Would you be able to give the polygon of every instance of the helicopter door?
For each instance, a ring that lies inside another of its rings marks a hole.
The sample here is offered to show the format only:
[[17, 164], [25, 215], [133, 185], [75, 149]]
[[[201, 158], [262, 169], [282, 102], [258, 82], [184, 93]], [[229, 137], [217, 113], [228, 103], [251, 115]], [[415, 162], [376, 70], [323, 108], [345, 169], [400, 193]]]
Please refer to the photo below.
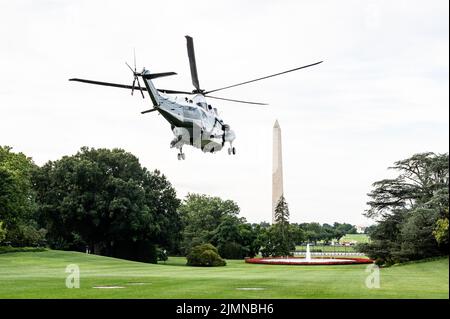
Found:
[[213, 128], [214, 123], [214, 119], [210, 116], [208, 116], [208, 115], [205, 111], [201, 109], [200, 111], [202, 115], [202, 126], [203, 130], [208, 131], [206, 132], [211, 132]]

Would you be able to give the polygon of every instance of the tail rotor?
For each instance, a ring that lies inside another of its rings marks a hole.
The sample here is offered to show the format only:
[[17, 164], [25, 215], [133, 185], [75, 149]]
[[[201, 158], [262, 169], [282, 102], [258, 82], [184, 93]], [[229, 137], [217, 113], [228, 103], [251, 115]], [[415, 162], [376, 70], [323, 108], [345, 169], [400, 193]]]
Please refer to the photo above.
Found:
[[133, 74], [133, 78], [131, 94], [132, 96], [134, 93], [135, 87], [136, 81], [139, 89], [140, 91], [143, 99], [144, 97], [145, 99], [143, 92], [141, 85], [140, 86], [139, 76], [141, 76], [144, 70], [140, 73], [139, 74], [136, 70], [136, 55], [134, 50], [134, 70], [126, 61], [125, 63], [129, 69], [130, 69]]

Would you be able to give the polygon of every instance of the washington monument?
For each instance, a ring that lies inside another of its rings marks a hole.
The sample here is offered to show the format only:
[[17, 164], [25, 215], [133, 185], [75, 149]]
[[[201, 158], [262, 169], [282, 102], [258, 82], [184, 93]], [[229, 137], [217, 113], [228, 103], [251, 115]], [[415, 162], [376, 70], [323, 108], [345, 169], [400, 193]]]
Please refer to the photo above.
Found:
[[275, 224], [275, 209], [277, 205], [279, 200], [283, 194], [283, 183], [282, 150], [281, 133], [281, 129], [279, 125], [278, 120], [276, 120], [273, 129], [273, 163], [272, 186], [272, 223]]

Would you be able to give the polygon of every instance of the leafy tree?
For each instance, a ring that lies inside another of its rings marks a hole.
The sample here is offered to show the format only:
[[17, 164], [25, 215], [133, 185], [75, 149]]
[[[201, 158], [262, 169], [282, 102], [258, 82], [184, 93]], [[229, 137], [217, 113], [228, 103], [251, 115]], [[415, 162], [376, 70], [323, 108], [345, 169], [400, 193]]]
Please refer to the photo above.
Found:
[[245, 218], [238, 218], [239, 208], [235, 202], [205, 195], [197, 194], [188, 194], [179, 210], [183, 220], [184, 229], [183, 232], [183, 246], [185, 252], [189, 251], [193, 247], [205, 243], [210, 243], [218, 248], [218, 252], [225, 258], [232, 259], [240, 259], [247, 256], [252, 257], [258, 254], [260, 246], [258, 239], [258, 233], [261, 225], [252, 225], [246, 222]]
[[371, 236], [371, 235], [375, 229], [376, 228], [376, 224], [372, 224], [374, 225], [371, 225], [365, 228], [364, 233], [370, 236]]
[[240, 231], [241, 220], [234, 216], [224, 216], [222, 221], [217, 228], [211, 242], [216, 242], [218, 250], [221, 256], [228, 259], [240, 259], [245, 257], [248, 251], [244, 246], [240, 244], [242, 240]]
[[269, 229], [263, 229], [259, 236], [259, 241], [261, 244], [261, 253], [263, 257], [276, 256], [289, 256], [295, 248], [294, 236], [290, 228], [282, 232], [280, 224], [273, 224]]
[[346, 223], [339, 223], [335, 222], [333, 225], [335, 236], [335, 237], [338, 241], [344, 236], [347, 234], [356, 234], [357, 232], [356, 227], [353, 225]]
[[371, 200], [367, 204], [371, 207], [366, 211], [365, 216], [379, 219], [371, 234], [371, 243], [359, 246], [361, 250], [382, 264], [389, 264], [439, 255], [448, 252], [448, 225], [448, 206], [449, 202], [448, 195], [448, 154], [437, 155], [433, 153], [421, 153], [401, 161], [396, 162], [392, 169], [399, 171], [399, 175], [393, 179], [386, 179], [373, 184], [374, 189], [369, 193]]
[[258, 235], [262, 229], [261, 225], [257, 224], [241, 223], [239, 226], [240, 240], [240, 244], [243, 246], [246, 257], [253, 257], [258, 254], [260, 250], [261, 244], [258, 239]]
[[[212, 197], [201, 194], [188, 194], [179, 209], [183, 224], [183, 248], [186, 253], [193, 247], [200, 244], [207, 243], [218, 245], [219, 240], [226, 241], [226, 238], [220, 238], [221, 235], [226, 235], [225, 229], [229, 228], [233, 229], [234, 241], [238, 236], [238, 231], [232, 221], [236, 218], [239, 212], [239, 208], [237, 204], [230, 200], [223, 200], [217, 197]], [[225, 219], [225, 223], [223, 226], [224, 230], [218, 234], [218, 228]]]
[[306, 241], [311, 242], [315, 244], [322, 238], [322, 228], [320, 224], [315, 222], [311, 222], [313, 223], [304, 223], [300, 224], [300, 227], [304, 230], [305, 236]]
[[[395, 209], [411, 209], [419, 205], [429, 202], [433, 197], [435, 193], [448, 188], [448, 154], [437, 155], [433, 153], [423, 153], [414, 155], [410, 158], [395, 162], [394, 166], [389, 168], [401, 172], [395, 179], [384, 179], [373, 184], [374, 188], [368, 195], [373, 199], [367, 203], [371, 207], [366, 211], [365, 216], [373, 218], [389, 214]], [[448, 191], [447, 193], [447, 203], [448, 201]]]
[[168, 249], [175, 249], [181, 225], [177, 210], [179, 203], [174, 189], [164, 176], [158, 171], [151, 172], [141, 166], [137, 158], [131, 154], [119, 149], [91, 149], [84, 147], [74, 156], [65, 156], [60, 160], [46, 164], [33, 176], [39, 204], [39, 222], [48, 229], [49, 244], [53, 247], [82, 250], [87, 246], [93, 253], [129, 259], [156, 262], [156, 244]]
[[305, 231], [301, 225], [297, 224], [290, 224], [292, 236], [293, 236], [294, 243], [297, 245], [299, 245], [306, 241], [306, 236]]
[[325, 223], [325, 224], [322, 225], [321, 230], [320, 237], [325, 243], [329, 243], [330, 242], [337, 237], [336, 231], [333, 226], [330, 225]]
[[[29, 245], [33, 242], [39, 242], [43, 239], [37, 237], [44, 232], [37, 229], [34, 221], [36, 209], [35, 198], [31, 177], [36, 166], [31, 159], [27, 157], [22, 153], [17, 153], [11, 152], [12, 148], [7, 146], [0, 147], [0, 222], [2, 225], [4, 241], [9, 242], [14, 246], [20, 246]], [[37, 241], [29, 241], [30, 238], [26, 238], [26, 234], [33, 234]]]

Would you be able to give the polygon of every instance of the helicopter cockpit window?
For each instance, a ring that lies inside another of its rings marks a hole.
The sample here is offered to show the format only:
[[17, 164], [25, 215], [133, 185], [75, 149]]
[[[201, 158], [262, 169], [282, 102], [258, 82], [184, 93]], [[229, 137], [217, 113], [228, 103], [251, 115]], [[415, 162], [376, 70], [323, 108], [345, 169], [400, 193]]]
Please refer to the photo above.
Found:
[[197, 102], [197, 104], [196, 102], [197, 106], [201, 107], [206, 110], [207, 108], [207, 104], [204, 102]]

